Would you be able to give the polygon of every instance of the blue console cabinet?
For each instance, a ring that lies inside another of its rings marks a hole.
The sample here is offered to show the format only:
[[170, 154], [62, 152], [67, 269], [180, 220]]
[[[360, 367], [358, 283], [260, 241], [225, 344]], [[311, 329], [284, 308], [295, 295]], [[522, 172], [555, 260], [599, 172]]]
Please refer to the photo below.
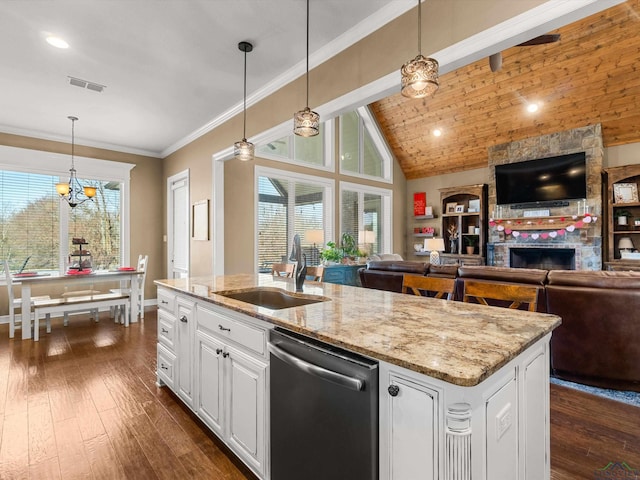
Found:
[[325, 267], [324, 280], [325, 282], [344, 285], [361, 286], [358, 270], [367, 266], [358, 264], [356, 265], [330, 265]]

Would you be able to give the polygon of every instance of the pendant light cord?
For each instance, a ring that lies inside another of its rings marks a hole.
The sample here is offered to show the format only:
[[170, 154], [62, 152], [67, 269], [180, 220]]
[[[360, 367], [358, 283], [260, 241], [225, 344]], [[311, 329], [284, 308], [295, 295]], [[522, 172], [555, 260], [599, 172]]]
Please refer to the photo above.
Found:
[[243, 141], [246, 141], [246, 99], [247, 93], [246, 95], [247, 87], [246, 89], [247, 81], [247, 50], [245, 47], [244, 54], [244, 80], [243, 113]]
[[418, 0], [418, 50], [420, 56], [421, 54], [421, 6], [422, 0]]
[[306, 24], [306, 54], [307, 52], [306, 59], [306, 106], [309, 107], [309, 1], [311, 0], [307, 0]]
[[68, 117], [71, 119], [72, 123], [72, 147], [71, 151], [72, 161], [72, 169], [74, 169], [74, 146], [75, 142], [74, 138], [75, 138], [74, 132], [75, 128], [75, 121], [74, 117]]

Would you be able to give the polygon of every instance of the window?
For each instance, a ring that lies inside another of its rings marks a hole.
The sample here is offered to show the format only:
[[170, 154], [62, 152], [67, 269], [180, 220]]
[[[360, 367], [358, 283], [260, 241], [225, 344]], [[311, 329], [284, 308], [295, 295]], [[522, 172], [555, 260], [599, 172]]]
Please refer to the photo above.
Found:
[[357, 240], [359, 249], [369, 254], [390, 253], [392, 248], [391, 241], [391, 190], [384, 189], [349, 183], [341, 182], [340, 191], [341, 203], [340, 207], [341, 219], [341, 234], [350, 233]]
[[315, 265], [319, 263], [319, 251], [322, 246], [311, 242], [305, 232], [322, 230], [325, 238], [331, 238], [332, 213], [332, 182], [305, 175], [297, 174], [293, 177], [290, 173], [258, 167], [256, 173], [258, 195], [257, 216], [257, 229], [258, 235], [257, 248], [258, 268], [260, 272], [270, 272], [272, 263], [286, 262], [291, 252], [292, 240], [295, 234], [299, 234], [308, 265]]
[[[264, 158], [294, 163], [314, 168], [327, 169], [331, 168], [332, 164], [332, 141], [333, 121], [329, 120], [320, 124], [320, 132], [317, 136], [306, 138], [292, 134], [258, 145], [256, 151], [256, 155]], [[287, 132], [291, 126], [287, 123]]]
[[62, 271], [67, 263], [74, 260], [73, 254], [77, 248], [72, 245], [72, 237], [83, 237], [88, 244], [83, 248], [91, 253], [93, 269], [110, 269], [122, 264], [128, 257], [128, 246], [123, 240], [123, 231], [128, 231], [126, 219], [128, 214], [124, 192], [128, 192], [128, 174], [133, 165], [92, 159], [82, 159], [78, 170], [95, 172], [97, 179], [79, 179], [81, 184], [96, 187], [96, 195], [92, 201], [88, 201], [72, 209], [65, 201], [60, 199], [55, 189], [55, 183], [68, 180], [68, 173], [55, 173], [50, 165], [67, 166], [70, 159], [63, 155], [0, 146], [0, 254], [0, 258], [8, 259], [12, 270], [17, 270], [24, 266], [28, 270], [56, 272]]
[[367, 107], [362, 107], [354, 111], [340, 116], [340, 135], [339, 139], [340, 147], [340, 164], [341, 172], [349, 174], [391, 182], [391, 172], [392, 158], [385, 141], [381, 134], [373, 117]]

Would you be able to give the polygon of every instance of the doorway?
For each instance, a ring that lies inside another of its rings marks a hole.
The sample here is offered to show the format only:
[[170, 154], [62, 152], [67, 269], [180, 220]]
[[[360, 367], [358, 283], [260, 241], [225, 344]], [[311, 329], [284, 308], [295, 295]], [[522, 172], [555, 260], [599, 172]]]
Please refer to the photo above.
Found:
[[190, 233], [189, 169], [167, 178], [167, 204], [168, 208], [167, 231], [168, 235], [167, 242], [167, 278], [188, 278], [190, 265], [189, 259]]

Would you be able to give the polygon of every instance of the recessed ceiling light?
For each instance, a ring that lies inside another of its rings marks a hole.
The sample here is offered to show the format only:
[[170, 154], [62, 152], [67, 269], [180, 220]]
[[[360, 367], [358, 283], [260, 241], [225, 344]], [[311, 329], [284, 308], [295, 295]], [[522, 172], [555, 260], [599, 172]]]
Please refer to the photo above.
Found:
[[432, 133], [434, 136], [439, 137], [442, 135], [442, 131], [439, 129], [437, 128], [433, 130]]
[[538, 111], [539, 109], [539, 105], [536, 103], [529, 103], [527, 106], [527, 111], [531, 113], [534, 113]]
[[65, 49], [69, 48], [69, 44], [63, 39], [59, 37], [51, 35], [46, 37], [46, 41], [51, 45], [57, 48], [64, 49]]

